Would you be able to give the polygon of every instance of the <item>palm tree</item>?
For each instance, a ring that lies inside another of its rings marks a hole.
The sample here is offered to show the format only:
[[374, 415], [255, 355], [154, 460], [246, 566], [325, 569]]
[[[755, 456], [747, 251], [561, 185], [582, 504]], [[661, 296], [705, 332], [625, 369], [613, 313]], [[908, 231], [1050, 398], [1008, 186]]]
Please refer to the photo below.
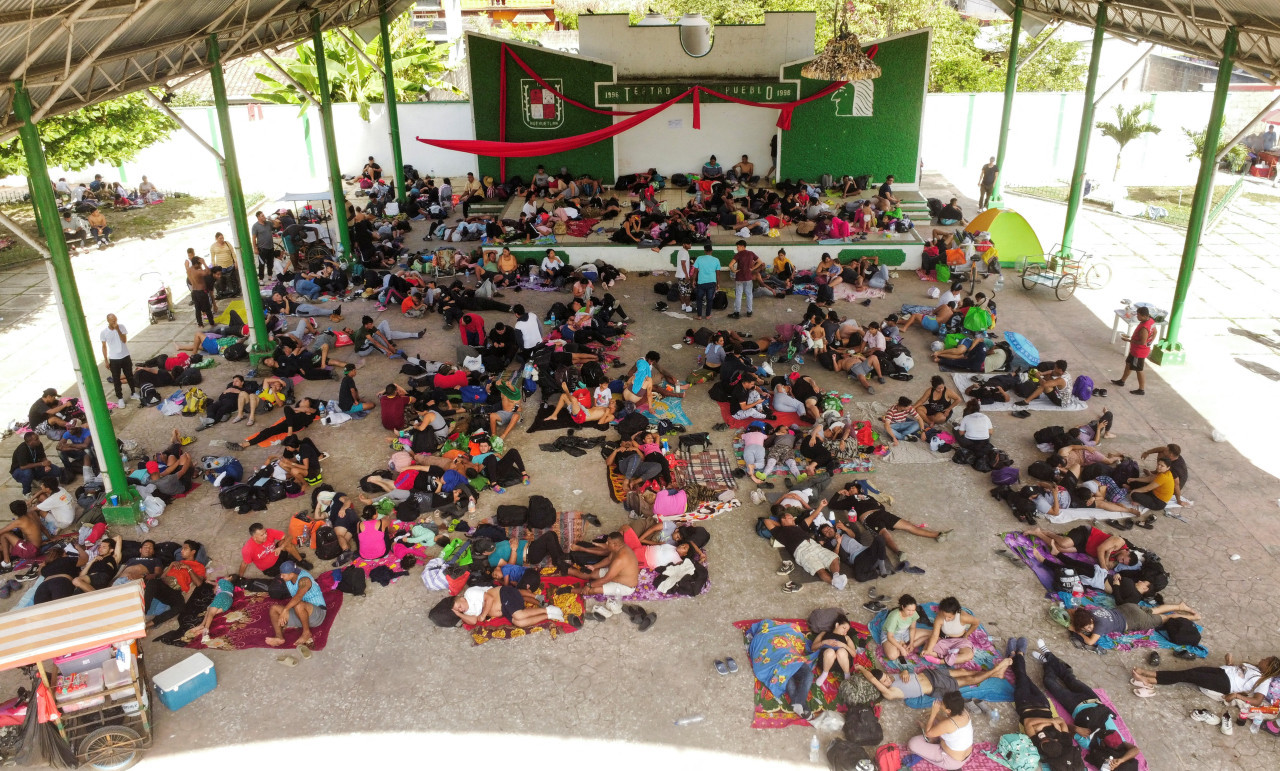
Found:
[[1152, 103], [1145, 103], [1126, 110], [1120, 105], [1115, 105], [1116, 122], [1100, 121], [1095, 124], [1096, 128], [1105, 136], [1110, 138], [1118, 144], [1118, 150], [1113, 182], [1117, 179], [1121, 164], [1121, 157], [1127, 144], [1147, 133], [1159, 134], [1162, 129], [1142, 119], [1141, 115], [1152, 108]]
[[[1234, 173], [1239, 173], [1249, 162], [1249, 150], [1243, 145], [1238, 143], [1231, 146], [1224, 159]], [[1207, 129], [1195, 131], [1183, 127], [1183, 132], [1194, 148], [1186, 155], [1189, 160], [1199, 159], [1203, 155]], [[1223, 138], [1224, 134], [1220, 132], [1219, 144], [1215, 156], [1223, 152], [1231, 138]], [[1225, 130], [1225, 118], [1221, 127]]]
[[[410, 26], [410, 15], [406, 13], [393, 22], [390, 29], [393, 71], [398, 100], [417, 100], [433, 88], [457, 90], [439, 78], [448, 71], [447, 47], [428, 40]], [[370, 66], [345, 37], [332, 30], [324, 33], [325, 60], [331, 99], [335, 102], [357, 102], [361, 119], [368, 121], [370, 105], [384, 100], [384, 82], [382, 72]], [[318, 77], [313, 47], [305, 45], [296, 48], [297, 57], [281, 64], [291, 77], [313, 94], [318, 94]], [[267, 85], [268, 91], [253, 94], [254, 98], [277, 104], [299, 104], [304, 112], [310, 103], [292, 85], [260, 71], [256, 76]], [[357, 36], [353, 38], [368, 58], [381, 65], [383, 58], [381, 38], [365, 45]]]

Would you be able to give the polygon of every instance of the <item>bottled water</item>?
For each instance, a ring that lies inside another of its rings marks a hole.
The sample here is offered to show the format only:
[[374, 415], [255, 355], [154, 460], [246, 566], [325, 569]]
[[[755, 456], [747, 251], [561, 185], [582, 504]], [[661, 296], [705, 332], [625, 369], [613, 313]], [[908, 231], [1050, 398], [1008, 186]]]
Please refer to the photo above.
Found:
[[705, 719], [703, 715], [699, 714], [678, 719], [674, 721], [674, 725], [679, 726], [687, 726], [701, 722]]
[[820, 761], [821, 753], [821, 748], [819, 739], [816, 733], [811, 735], [811, 739], [809, 745], [809, 762], [816, 763]]

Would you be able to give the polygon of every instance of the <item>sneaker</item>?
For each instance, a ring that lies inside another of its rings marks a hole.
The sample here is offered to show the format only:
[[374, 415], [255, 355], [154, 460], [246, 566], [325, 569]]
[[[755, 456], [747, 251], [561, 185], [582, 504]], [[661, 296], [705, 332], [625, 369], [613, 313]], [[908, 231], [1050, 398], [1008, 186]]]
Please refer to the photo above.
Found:
[[1140, 396], [1145, 395], [1145, 389], [1136, 389], [1130, 391], [1131, 394]]
[[1224, 712], [1221, 717], [1220, 722], [1220, 730], [1223, 735], [1228, 736], [1233, 735], [1234, 730], [1229, 712]]
[[741, 314], [739, 312], [735, 312], [730, 314], [729, 314], [728, 318], [737, 320], [741, 318]]
[[785, 593], [793, 593], [797, 592], [801, 590], [801, 585], [791, 581], [789, 581], [783, 585], [782, 590]]
[[139, 394], [135, 392], [130, 394], [130, 400], [141, 401], [141, 398]]
[[1220, 719], [1213, 713], [1202, 709], [1196, 709], [1191, 712], [1190, 716], [1193, 720], [1211, 725], [1218, 724]]
[[844, 573], [839, 573], [832, 577], [831, 586], [838, 590], [844, 590], [846, 587], [848, 582], [848, 578]]
[[761, 490], [757, 489], [751, 492], [751, 499], [752, 503], [758, 505], [763, 503], [766, 499], [765, 494]]
[[777, 575], [787, 575], [793, 571], [795, 567], [795, 563], [789, 560], [785, 560], [776, 572]]
[[1123, 387], [1125, 384], [1125, 380], [1116, 379], [1112, 379], [1110, 382], [1114, 385]]

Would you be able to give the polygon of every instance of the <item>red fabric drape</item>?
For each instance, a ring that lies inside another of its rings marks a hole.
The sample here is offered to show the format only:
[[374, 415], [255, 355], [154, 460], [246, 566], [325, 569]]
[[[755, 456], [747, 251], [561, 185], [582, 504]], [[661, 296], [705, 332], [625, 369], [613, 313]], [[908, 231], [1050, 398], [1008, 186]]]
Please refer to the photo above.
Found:
[[700, 130], [701, 126], [700, 113], [700, 100], [701, 86], [693, 88], [692, 109], [692, 125], [695, 130]]
[[501, 57], [505, 65], [505, 59], [508, 54], [523, 71], [538, 83], [540, 87], [551, 92], [558, 98], [567, 103], [596, 114], [615, 116], [632, 116], [638, 114], [642, 111], [617, 111], [595, 108], [572, 99], [562, 93], [551, 86], [521, 59], [510, 46], [503, 43]]

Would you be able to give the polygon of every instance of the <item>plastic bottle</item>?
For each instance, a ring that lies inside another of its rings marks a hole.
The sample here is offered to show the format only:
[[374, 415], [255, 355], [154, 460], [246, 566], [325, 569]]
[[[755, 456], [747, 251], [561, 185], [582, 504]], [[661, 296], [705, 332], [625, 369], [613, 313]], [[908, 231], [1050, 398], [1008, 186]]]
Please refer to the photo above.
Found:
[[1263, 721], [1261, 715], [1256, 717], [1252, 718], [1249, 724], [1249, 730], [1251, 734], [1255, 734], [1259, 733]]
[[810, 762], [816, 763], [820, 761], [821, 753], [821, 747], [819, 739], [816, 733], [811, 735], [811, 739], [809, 745], [809, 758]]
[[661, 447], [663, 455], [669, 454], [670, 450], [669, 449], [669, 444], [667, 440], [663, 439], [661, 443]]
[[700, 714], [689, 716], [675, 720], [673, 725], [680, 726], [686, 726], [702, 722], [706, 718]]
[[990, 724], [994, 725], [999, 721], [1000, 717], [999, 708], [992, 706], [987, 709], [987, 712]]
[[1083, 585], [1081, 579], [1077, 576], [1074, 580], [1072, 585], [1071, 594], [1072, 606], [1076, 607], [1081, 604], [1084, 593]]

